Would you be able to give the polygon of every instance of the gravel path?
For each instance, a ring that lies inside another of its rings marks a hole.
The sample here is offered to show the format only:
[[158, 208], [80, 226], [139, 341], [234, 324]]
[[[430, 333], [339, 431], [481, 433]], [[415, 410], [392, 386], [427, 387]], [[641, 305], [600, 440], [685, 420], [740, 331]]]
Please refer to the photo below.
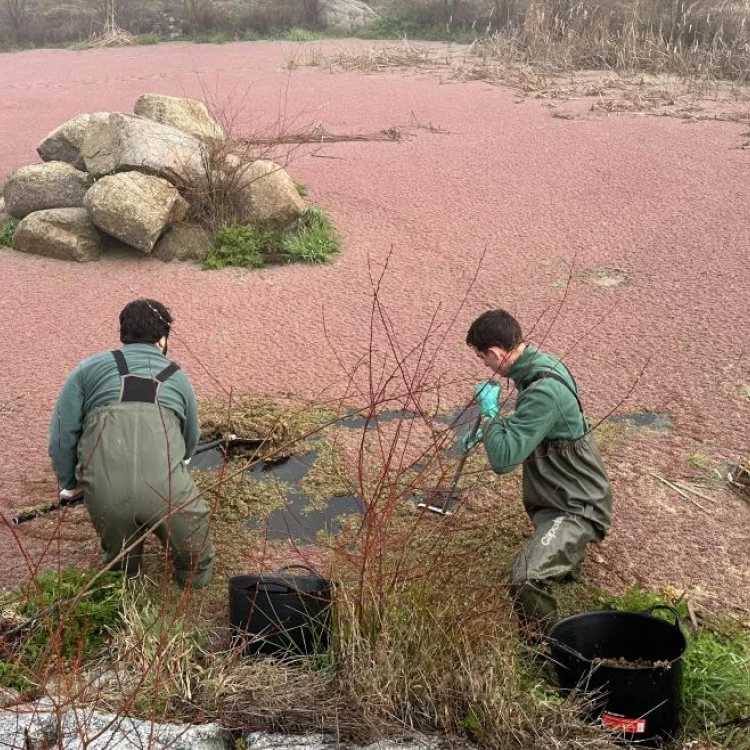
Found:
[[[76, 265], [0, 251], [0, 311], [5, 355], [0, 363], [0, 420], [5, 440], [0, 453], [0, 501], [7, 510], [54, 495], [45, 453], [47, 420], [65, 373], [90, 352], [117, 346], [117, 312], [134, 296], [154, 296], [168, 302], [179, 323], [171, 353], [183, 364], [202, 398], [227, 390], [267, 394], [287, 392], [313, 398], [341, 395], [350, 369], [368, 349], [372, 274], [389, 261], [380, 296], [404, 348], [423, 339], [434, 313], [448, 335], [433, 359], [434, 372], [445, 378], [444, 403], [458, 405], [484, 371], [461, 343], [470, 320], [489, 306], [509, 307], [548, 349], [563, 354], [578, 379], [591, 415], [648, 409], [665, 414], [675, 426], [671, 432], [641, 432], [624, 443], [612, 472], [617, 494], [616, 527], [602, 550], [630, 580], [699, 588], [720, 600], [750, 607], [750, 508], [737, 497], [717, 490], [710, 516], [648, 477], [648, 470], [678, 476], [689, 471], [687, 456], [702, 452], [714, 465], [748, 450], [748, 300], [750, 296], [750, 152], [740, 149], [744, 129], [737, 124], [621, 116], [593, 119], [557, 119], [536, 99], [519, 100], [514, 91], [480, 82], [445, 84], [425, 74], [333, 74], [322, 68], [288, 69], [287, 63], [302, 47], [289, 43], [238, 43], [219, 46], [176, 44], [115, 50], [49, 50], [0, 55], [0, 176], [36, 159], [35, 144], [65, 119], [84, 111], [129, 110], [142, 92], [208, 97], [234, 121], [237, 132], [267, 133], [282, 119], [286, 130], [301, 131], [321, 121], [330, 132], [361, 133], [397, 126], [404, 137], [398, 142], [354, 142], [289, 152], [291, 173], [334, 218], [345, 240], [344, 254], [331, 266], [214, 272], [138, 258], [111, 257], [91, 265]], [[624, 271], [628, 283], [613, 290], [591, 283], [602, 267]], [[14, 546], [7, 529], [0, 529], [9, 557]]]

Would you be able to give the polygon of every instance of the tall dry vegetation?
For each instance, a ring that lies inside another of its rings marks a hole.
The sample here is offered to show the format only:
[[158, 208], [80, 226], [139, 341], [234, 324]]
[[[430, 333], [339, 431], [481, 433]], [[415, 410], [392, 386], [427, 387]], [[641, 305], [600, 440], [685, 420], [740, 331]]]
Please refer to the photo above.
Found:
[[600, 68], [653, 73], [674, 73], [690, 76], [701, 76], [745, 82], [750, 68], [750, 3], [717, 3], [712, 0], [685, 2], [678, 0], [634, 0], [627, 2], [604, 0], [600, 2], [531, 2], [520, 27], [507, 26], [488, 39], [487, 50], [494, 55], [517, 55], [567, 69]]
[[745, 82], [750, 68], [750, 3], [745, 0], [535, 0], [394, 0], [387, 5], [392, 30], [400, 28], [413, 38], [419, 29], [427, 30], [430, 37], [447, 39], [469, 30], [479, 39], [479, 53], [496, 60], [530, 63], [556, 69], [610, 69], [710, 77]]

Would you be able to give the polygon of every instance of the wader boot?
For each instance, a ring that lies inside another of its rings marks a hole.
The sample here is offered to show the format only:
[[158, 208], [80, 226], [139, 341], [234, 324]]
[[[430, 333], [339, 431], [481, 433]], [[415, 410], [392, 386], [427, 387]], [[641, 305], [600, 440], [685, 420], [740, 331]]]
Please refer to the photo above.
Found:
[[535, 621], [545, 630], [557, 620], [557, 602], [549, 589], [549, 583], [566, 579], [583, 562], [587, 545], [593, 541], [601, 541], [604, 535], [593, 523], [577, 515], [563, 514], [554, 509], [539, 509], [531, 517], [536, 530], [514, 562], [511, 572], [511, 592], [516, 613], [522, 625]]
[[159, 405], [157, 398], [161, 384], [179, 368], [174, 362], [153, 378], [131, 375], [121, 351], [114, 351], [121, 380], [120, 402], [96, 408], [87, 415], [78, 448], [78, 477], [84, 493], [84, 500], [104, 551], [103, 562], [108, 564], [122, 555], [121, 567], [125, 567], [129, 575], [136, 575], [140, 570], [143, 547], [143, 535], [151, 529], [170, 552], [177, 581], [183, 587], [189, 583], [196, 588], [207, 585], [213, 573], [214, 550], [209, 531], [210, 509], [198, 492], [183, 461], [185, 450], [179, 419], [174, 412]]

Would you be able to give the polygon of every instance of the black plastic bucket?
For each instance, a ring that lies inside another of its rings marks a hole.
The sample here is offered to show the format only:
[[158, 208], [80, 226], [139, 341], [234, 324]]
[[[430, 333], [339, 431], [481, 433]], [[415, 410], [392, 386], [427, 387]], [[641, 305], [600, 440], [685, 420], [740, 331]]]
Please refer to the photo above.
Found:
[[[673, 608], [660, 605], [639, 613], [615, 610], [586, 613], [565, 618], [554, 625], [548, 635], [550, 654], [560, 686], [565, 691], [576, 689], [595, 694], [590, 715], [629, 742], [648, 745], [656, 745], [673, 738], [680, 724], [682, 664], [686, 644], [678, 614]], [[675, 616], [674, 624], [650, 614], [657, 609], [666, 609]], [[612, 662], [628, 662], [624, 667]]]
[[[327, 649], [329, 641], [331, 597], [331, 582], [323, 578], [312, 569], [302, 565], [291, 565], [280, 569], [271, 575], [238, 575], [229, 579], [229, 615], [235, 642], [242, 642], [244, 654], [261, 653], [265, 654], [290, 655], [310, 654]], [[291, 575], [286, 572], [296, 568], [307, 571], [307, 575]]]

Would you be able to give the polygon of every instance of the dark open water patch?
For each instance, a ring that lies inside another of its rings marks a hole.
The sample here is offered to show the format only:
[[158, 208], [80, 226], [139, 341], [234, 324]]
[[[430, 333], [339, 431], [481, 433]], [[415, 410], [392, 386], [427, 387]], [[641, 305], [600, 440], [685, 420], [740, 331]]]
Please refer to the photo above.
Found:
[[256, 464], [247, 474], [258, 481], [272, 478], [293, 487], [287, 496], [287, 505], [271, 513], [266, 519], [260, 520], [251, 519], [246, 526], [251, 529], [264, 530], [268, 539], [277, 540], [285, 540], [289, 539], [299, 542], [313, 541], [319, 532], [334, 533], [338, 532], [340, 517], [350, 515], [362, 515], [365, 509], [361, 499], [355, 496], [331, 497], [322, 508], [320, 502], [316, 503], [301, 489], [301, 482], [318, 457], [318, 450], [313, 450], [307, 453], [292, 456], [287, 460], [277, 464], [263, 463]]
[[[342, 517], [365, 514], [364, 502], [355, 495], [331, 497], [324, 506], [319, 502], [314, 502], [301, 488], [301, 483], [318, 456], [317, 449], [306, 453], [292, 456], [280, 462], [261, 462], [252, 467], [247, 473], [250, 478], [261, 481], [272, 478], [291, 487], [286, 506], [272, 513], [263, 520], [250, 519], [246, 527], [256, 530], [265, 530], [268, 540], [291, 540], [298, 544], [314, 541], [319, 531], [334, 534], [339, 530]], [[449, 457], [460, 454], [460, 439], [469, 429], [477, 413], [475, 408], [466, 410], [459, 408], [450, 413], [435, 418], [435, 422], [447, 426], [456, 435], [446, 452]], [[336, 424], [348, 429], [363, 429], [374, 430], [380, 424], [419, 417], [416, 413], [402, 410], [384, 411], [369, 420], [359, 414], [345, 417]], [[193, 456], [190, 468], [205, 471], [221, 468], [225, 455], [219, 450], [212, 450]]]
[[629, 414], [619, 415], [612, 415], [608, 417], [608, 421], [615, 423], [620, 423], [631, 424], [637, 427], [660, 431], [668, 431], [673, 429], [674, 425], [667, 415], [661, 413], [648, 411], [642, 411]]

